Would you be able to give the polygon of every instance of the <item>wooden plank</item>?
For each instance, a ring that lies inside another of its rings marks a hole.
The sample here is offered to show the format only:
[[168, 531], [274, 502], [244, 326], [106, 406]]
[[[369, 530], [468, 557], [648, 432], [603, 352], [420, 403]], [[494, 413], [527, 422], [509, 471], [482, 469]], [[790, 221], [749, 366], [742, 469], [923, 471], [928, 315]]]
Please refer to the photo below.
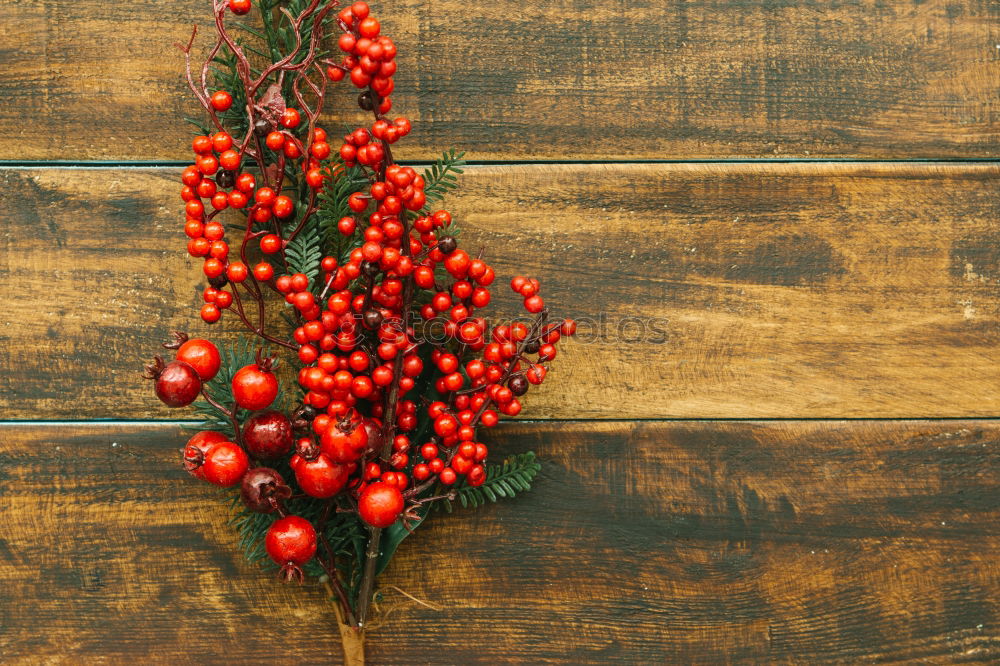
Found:
[[[484, 245], [502, 278], [524, 272], [543, 279], [547, 301], [555, 310], [582, 319], [581, 332], [555, 362], [553, 380], [528, 397], [526, 416], [559, 418], [992, 416], [1000, 413], [1000, 294], [1000, 227], [996, 215], [1000, 194], [991, 184], [1000, 172], [995, 165], [746, 165], [486, 166], [469, 170], [451, 206], [471, 248]], [[164, 409], [137, 377], [140, 367], [172, 330], [212, 331], [198, 319], [200, 268], [185, 255], [174, 169], [12, 169], [0, 171], [0, 204], [7, 212], [0, 263], [0, 288], [7, 296], [0, 320], [0, 405], [7, 419], [179, 417], [180, 412]], [[511, 292], [501, 285], [496, 291], [499, 311], [515, 313]]]
[[[495, 451], [538, 450], [545, 467], [531, 494], [484, 509], [435, 518], [405, 543], [381, 582], [384, 595], [369, 638], [372, 663], [595, 663], [850, 662], [921, 660], [997, 661], [1000, 657], [1000, 568], [995, 555], [1000, 545], [1000, 422], [813, 422], [561, 423], [507, 425], [494, 434]], [[285, 586], [240, 561], [218, 492], [187, 477], [176, 461], [184, 435], [173, 425], [107, 423], [57, 426], [0, 426], [0, 468], [4, 497], [0, 546], [0, 656], [5, 661], [188, 663], [323, 663], [340, 658], [329, 607], [318, 588]], [[443, 609], [436, 612], [405, 599], [393, 586]]]
[[[895, 158], [995, 156], [1000, 145], [995, 81], [1000, 73], [996, 5], [978, 0], [858, 0], [849, 3], [638, 0], [627, 5], [581, 0], [539, 4], [526, 13], [520, 3], [510, 1], [471, 5], [459, 0], [440, 0], [431, 9], [420, 0], [374, 5], [388, 33], [398, 38], [401, 53], [396, 108], [415, 119], [415, 133], [398, 148], [404, 159], [426, 159], [451, 146], [467, 149], [472, 159], [632, 159], [812, 156]], [[175, 42], [187, 41], [193, 21], [208, 26], [208, 3], [203, 0], [179, 0], [162, 12], [141, 3], [108, 3], [97, 0], [0, 2], [0, 39], [14, 46], [3, 53], [0, 160], [132, 160], [188, 159], [189, 129], [181, 119], [196, 108], [185, 91]], [[329, 108], [352, 109], [353, 97], [344, 89]], [[354, 121], [351, 112], [339, 111], [335, 127]]]

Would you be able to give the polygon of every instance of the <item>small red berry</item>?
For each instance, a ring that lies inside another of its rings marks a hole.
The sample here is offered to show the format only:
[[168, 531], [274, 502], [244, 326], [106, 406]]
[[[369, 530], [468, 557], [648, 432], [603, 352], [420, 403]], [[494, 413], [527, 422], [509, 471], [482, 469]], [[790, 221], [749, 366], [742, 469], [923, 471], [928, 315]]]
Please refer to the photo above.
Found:
[[207, 323], [216, 323], [221, 317], [221, 309], [214, 304], [205, 304], [200, 311], [201, 318]]
[[233, 101], [232, 95], [229, 92], [220, 90], [214, 93], [211, 97], [211, 106], [217, 111], [225, 111], [232, 107]]
[[299, 112], [293, 108], [286, 108], [280, 119], [281, 125], [289, 129], [294, 129], [300, 124], [301, 120]]

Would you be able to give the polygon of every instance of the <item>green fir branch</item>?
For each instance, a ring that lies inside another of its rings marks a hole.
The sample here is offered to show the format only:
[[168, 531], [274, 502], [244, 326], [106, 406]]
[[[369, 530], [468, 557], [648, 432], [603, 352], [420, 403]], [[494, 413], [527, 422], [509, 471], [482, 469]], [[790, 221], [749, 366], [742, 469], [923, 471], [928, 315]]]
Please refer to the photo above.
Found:
[[440, 158], [430, 167], [424, 171], [426, 205], [421, 212], [425, 214], [430, 210], [431, 205], [444, 199], [445, 195], [458, 187], [457, 174], [463, 174], [466, 163], [463, 158], [466, 152], [456, 152], [454, 148], [444, 152]]
[[363, 225], [359, 224], [355, 234], [350, 237], [342, 236], [337, 227], [340, 218], [355, 215], [348, 205], [350, 195], [367, 185], [368, 181], [362, 169], [358, 166], [346, 167], [339, 160], [325, 167], [324, 173], [327, 179], [327, 184], [318, 196], [318, 207], [315, 215], [321, 233], [323, 253], [335, 257], [340, 265], [345, 263], [351, 251], [361, 243]]
[[[533, 452], [527, 452], [506, 458], [501, 464], [488, 465], [486, 481], [478, 487], [468, 486], [464, 480], [453, 488], [456, 498], [463, 508], [469, 507], [476, 508], [489, 502], [495, 502], [505, 498], [512, 498], [518, 494], [529, 491], [533, 480], [541, 469], [541, 465]], [[450, 513], [453, 509], [452, 502], [445, 498], [434, 503]]]
[[319, 274], [322, 257], [322, 239], [317, 218], [314, 214], [306, 223], [299, 233], [288, 244], [285, 248], [285, 257], [290, 273], [304, 273], [309, 279], [311, 285], [315, 286]]

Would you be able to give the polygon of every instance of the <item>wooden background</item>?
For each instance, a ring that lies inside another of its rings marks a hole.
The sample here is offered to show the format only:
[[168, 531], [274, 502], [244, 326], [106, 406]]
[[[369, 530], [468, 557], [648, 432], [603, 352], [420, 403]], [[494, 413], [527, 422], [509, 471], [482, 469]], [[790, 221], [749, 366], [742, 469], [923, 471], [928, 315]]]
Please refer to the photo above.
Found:
[[[403, 0], [374, 7], [401, 46], [397, 106], [415, 120], [401, 157], [419, 162], [455, 145], [474, 160], [450, 206], [472, 240], [487, 245], [502, 274], [528, 271], [545, 279], [551, 305], [589, 321], [557, 361], [551, 383], [529, 399], [527, 417], [490, 434], [497, 452], [539, 451], [545, 470], [531, 495], [457, 518], [431, 522], [403, 547], [384, 579], [380, 619], [369, 635], [373, 663], [780, 663], [1000, 660], [1000, 191], [1000, 5], [994, 0], [857, 0], [849, 2], [688, 0], [554, 0], [538, 3]], [[0, 637], [3, 663], [329, 663], [340, 655], [323, 591], [286, 587], [242, 563], [211, 490], [188, 481], [175, 462], [182, 431], [138, 378], [140, 363], [169, 330], [192, 325], [198, 268], [183, 256], [176, 179], [190, 136], [181, 118], [195, 112], [181, 82], [177, 42], [207, 13], [207, 2], [111, 3], [94, 0], [0, 1], [0, 237], [0, 289]], [[411, 602], [394, 587], [444, 608], [437, 612]]]

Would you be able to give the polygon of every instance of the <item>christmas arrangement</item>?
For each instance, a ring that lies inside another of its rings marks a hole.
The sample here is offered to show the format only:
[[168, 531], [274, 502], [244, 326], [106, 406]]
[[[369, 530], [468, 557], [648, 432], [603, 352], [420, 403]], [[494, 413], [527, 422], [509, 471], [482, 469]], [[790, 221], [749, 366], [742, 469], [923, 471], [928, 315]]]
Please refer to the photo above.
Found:
[[[315, 576], [330, 587], [349, 663], [363, 662], [363, 630], [369, 620], [376, 581], [402, 540], [432, 515], [510, 497], [528, 489], [540, 466], [530, 452], [494, 464], [476, 432], [520, 413], [522, 396], [544, 380], [561, 337], [574, 334], [574, 321], [550, 317], [536, 279], [515, 276], [509, 285], [523, 300], [524, 318], [492, 325], [481, 314], [490, 303], [495, 274], [480, 252], [469, 253], [458, 244], [459, 226], [440, 204], [462, 173], [462, 154], [451, 150], [422, 172], [394, 161], [392, 146], [412, 131], [407, 117], [391, 117], [397, 47], [364, 1], [347, 6], [319, 0], [211, 0], [215, 34], [205, 58], [194, 56], [197, 28], [184, 46], [187, 83], [206, 113], [193, 140], [193, 163], [181, 173], [188, 255], [198, 260], [207, 281], [199, 316], [209, 324], [232, 319], [243, 332], [239, 340], [224, 345], [178, 333], [146, 369], [158, 397], [169, 407], [191, 406], [203, 421], [182, 451], [182, 464], [194, 477], [225, 488], [244, 555], [292, 582]], [[372, 117], [363, 126], [332, 129], [320, 116], [336, 83], [357, 88], [356, 105]]]

